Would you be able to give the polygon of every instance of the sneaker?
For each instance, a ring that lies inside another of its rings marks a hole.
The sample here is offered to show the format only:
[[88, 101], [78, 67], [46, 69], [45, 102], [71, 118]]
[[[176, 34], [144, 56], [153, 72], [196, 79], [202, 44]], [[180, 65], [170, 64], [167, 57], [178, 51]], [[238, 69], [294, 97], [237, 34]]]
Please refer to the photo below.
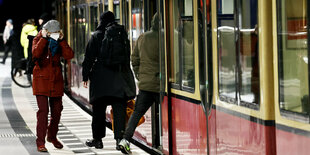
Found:
[[93, 147], [93, 146], [97, 149], [102, 149], [103, 148], [103, 144], [101, 140], [97, 140], [93, 139], [92, 140], [88, 140], [84, 143], [89, 147]]
[[55, 148], [60, 149], [64, 148], [63, 147], [63, 146], [57, 139], [53, 139], [47, 138], [47, 141], [53, 144]]
[[131, 154], [130, 148], [130, 144], [126, 139], [122, 139], [119, 143], [120, 144], [118, 144], [120, 149], [123, 154]]

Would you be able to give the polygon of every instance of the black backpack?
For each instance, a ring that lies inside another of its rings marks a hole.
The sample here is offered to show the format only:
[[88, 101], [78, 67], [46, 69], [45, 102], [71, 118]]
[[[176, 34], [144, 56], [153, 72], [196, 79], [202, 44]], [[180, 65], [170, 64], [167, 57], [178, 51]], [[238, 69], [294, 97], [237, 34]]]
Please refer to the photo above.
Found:
[[128, 38], [127, 33], [123, 25], [120, 25], [115, 22], [107, 25], [103, 40], [102, 41], [100, 52], [100, 61], [106, 66], [116, 66], [124, 64], [129, 64], [130, 60], [130, 44]]

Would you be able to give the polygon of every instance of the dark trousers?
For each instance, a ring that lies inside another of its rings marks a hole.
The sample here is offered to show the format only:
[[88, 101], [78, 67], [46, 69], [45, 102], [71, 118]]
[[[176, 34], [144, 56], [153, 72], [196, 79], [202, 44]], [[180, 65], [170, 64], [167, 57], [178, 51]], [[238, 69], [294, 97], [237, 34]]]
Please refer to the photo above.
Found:
[[11, 46], [5, 45], [4, 56], [2, 62], [5, 63], [6, 59], [8, 56], [8, 54], [11, 48], [9, 47]]
[[[62, 101], [62, 97], [50, 97], [38, 95], [36, 97], [39, 110], [37, 112], [37, 128], [36, 126], [37, 137], [36, 142], [37, 146], [40, 146], [45, 144], [45, 139], [47, 133], [48, 138], [55, 141], [58, 130], [58, 125], [60, 121], [61, 113], [63, 109]], [[51, 111], [50, 122], [48, 126], [48, 120], [49, 106]], [[49, 103], [48, 101], [49, 98]]]
[[93, 102], [92, 104], [93, 108], [92, 125], [92, 130], [93, 138], [97, 140], [100, 140], [106, 136], [106, 109], [108, 105], [111, 105], [113, 110], [114, 126], [114, 139], [122, 139], [125, 128], [126, 120], [125, 121], [126, 115], [126, 100], [124, 99], [113, 97], [103, 97]]
[[133, 135], [140, 119], [147, 111], [153, 104], [153, 103], [158, 104], [159, 102], [159, 93], [152, 92], [140, 90], [136, 100], [134, 111], [129, 119], [125, 132], [123, 137], [127, 140], [129, 140]]

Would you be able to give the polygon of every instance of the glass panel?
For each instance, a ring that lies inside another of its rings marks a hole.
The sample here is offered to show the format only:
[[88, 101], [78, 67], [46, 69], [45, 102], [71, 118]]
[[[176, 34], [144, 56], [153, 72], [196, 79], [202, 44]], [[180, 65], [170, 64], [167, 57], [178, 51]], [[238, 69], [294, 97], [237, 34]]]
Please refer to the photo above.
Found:
[[159, 40], [160, 60], [160, 86], [161, 98], [160, 103], [162, 103], [163, 97], [164, 97], [166, 93], [165, 94], [166, 82], [166, 63], [165, 46], [165, 33], [164, 21], [165, 17], [164, 16], [164, 5], [163, 7], [164, 0], [160, 0], [159, 3], [159, 21], [160, 19], [159, 24]]
[[[71, 30], [70, 37], [70, 45], [74, 52], [76, 50], [75, 43], [75, 39], [77, 38], [75, 38], [76, 22], [77, 22], [76, 15], [76, 10], [75, 6], [71, 6], [70, 10], [72, 15], [71, 17], [70, 15], [70, 32]], [[71, 61], [72, 63], [76, 63], [76, 54], [73, 59]]]
[[86, 45], [87, 38], [86, 40], [87, 32], [87, 22], [85, 16], [86, 18], [86, 7], [85, 5], [81, 5], [78, 9], [78, 19], [77, 23], [78, 25], [77, 30], [78, 30], [76, 34], [79, 36], [76, 41], [77, 49], [75, 51], [75, 55], [77, 56], [77, 60], [79, 65], [82, 65], [82, 63], [84, 59], [84, 54], [85, 50], [84, 48]]
[[182, 64], [182, 86], [187, 86], [193, 88], [195, 84], [194, 69], [194, 35], [193, 18], [193, 14], [192, 10], [193, 4], [192, 6], [193, 1], [191, 0], [184, 0], [182, 5], [182, 1], [179, 1], [179, 5], [181, 13], [181, 17], [180, 21], [182, 25], [181, 28], [182, 35], [180, 39], [181, 39], [181, 43], [182, 59], [183, 57]]
[[308, 46], [307, 19], [307, 0], [283, 0], [278, 6], [279, 13], [278, 11], [279, 16], [278, 20], [279, 26], [278, 35], [280, 36], [279, 41], [279, 85], [280, 89], [279, 93], [280, 97], [280, 108], [283, 110], [305, 114], [310, 114], [309, 95], [309, 90], [308, 63]]
[[104, 0], [104, 12], [105, 12], [109, 10], [108, 5], [109, 7], [109, 2], [108, 1], [110, 0]]
[[209, 110], [211, 109], [213, 92], [213, 70], [213, 65], [212, 61], [213, 57], [212, 40], [211, 15], [211, 0], [206, 0], [205, 16], [206, 20], [206, 33], [207, 31], [205, 38], [206, 44], [205, 42], [206, 49], [207, 55], [206, 53], [206, 58], [207, 68], [207, 72], [205, 72], [207, 80], [206, 85], [208, 86], [207, 93], [207, 100], [209, 104]]
[[132, 27], [131, 31], [133, 40], [133, 45], [135, 45], [135, 42], [138, 38], [144, 31], [143, 24], [143, 11], [144, 13], [143, 6], [143, 1], [141, 0], [132, 0]]
[[174, 17], [173, 18], [169, 18], [170, 20], [171, 25], [173, 25], [173, 30], [170, 32], [173, 33], [169, 36], [171, 36], [170, 40], [174, 40], [171, 43], [171, 47], [172, 51], [170, 55], [171, 63], [171, 75], [170, 79], [172, 83], [179, 84], [180, 79], [179, 76], [179, 55], [179, 39], [178, 41], [179, 35], [179, 26], [180, 28], [179, 19], [179, 12], [178, 7], [176, 2], [174, 2], [173, 5], [173, 12], [170, 12], [170, 16]]
[[234, 14], [234, 0], [222, 0], [220, 4], [221, 4], [221, 8], [220, 9], [222, 14]]
[[97, 26], [98, 26], [98, 18], [97, 20], [98, 16], [98, 7], [95, 3], [94, 5], [90, 6], [90, 31], [93, 32], [95, 31]]
[[236, 76], [236, 57], [235, 34], [234, 12], [233, 7], [234, 9], [234, 1], [232, 0], [219, 0], [218, 3], [218, 8], [219, 6], [218, 13], [218, 52], [219, 58], [218, 62], [219, 68], [219, 95], [222, 97], [236, 98], [236, 83], [237, 85]]
[[119, 0], [114, 0], [113, 5], [114, 3], [113, 8], [115, 16], [115, 19], [119, 24], [120, 20], [120, 4]]
[[[173, 59], [174, 59], [173, 64], [174, 67], [173, 72], [174, 76], [172, 77], [177, 77], [181, 76], [182, 82], [182, 86], [192, 87], [193, 89], [195, 80], [194, 75], [194, 38], [193, 17], [192, 6], [193, 0], [180, 0], [178, 1], [174, 1], [174, 10], [173, 14], [174, 24], [174, 32], [173, 36], [174, 40], [173, 45], [174, 52]], [[182, 72], [180, 76], [179, 69], [180, 64], [182, 67]], [[178, 78], [175, 78], [175, 82], [179, 84]], [[181, 54], [181, 58], [179, 57]]]
[[103, 11], [103, 3], [100, 2], [99, 5], [99, 14], [100, 16]]
[[258, 65], [259, 67], [258, 60], [258, 50], [257, 15], [257, 0], [241, 0], [241, 5], [240, 28], [240, 67], [241, 71], [240, 84], [240, 96], [241, 100], [250, 103], [258, 103], [259, 95], [259, 74]]

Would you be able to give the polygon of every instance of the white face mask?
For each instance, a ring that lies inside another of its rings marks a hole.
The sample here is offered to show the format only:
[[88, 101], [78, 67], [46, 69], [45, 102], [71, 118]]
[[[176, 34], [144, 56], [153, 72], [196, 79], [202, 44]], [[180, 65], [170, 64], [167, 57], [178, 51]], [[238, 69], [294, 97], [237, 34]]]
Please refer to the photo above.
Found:
[[60, 33], [52, 33], [50, 34], [50, 38], [51, 38], [57, 41], [60, 35]]

